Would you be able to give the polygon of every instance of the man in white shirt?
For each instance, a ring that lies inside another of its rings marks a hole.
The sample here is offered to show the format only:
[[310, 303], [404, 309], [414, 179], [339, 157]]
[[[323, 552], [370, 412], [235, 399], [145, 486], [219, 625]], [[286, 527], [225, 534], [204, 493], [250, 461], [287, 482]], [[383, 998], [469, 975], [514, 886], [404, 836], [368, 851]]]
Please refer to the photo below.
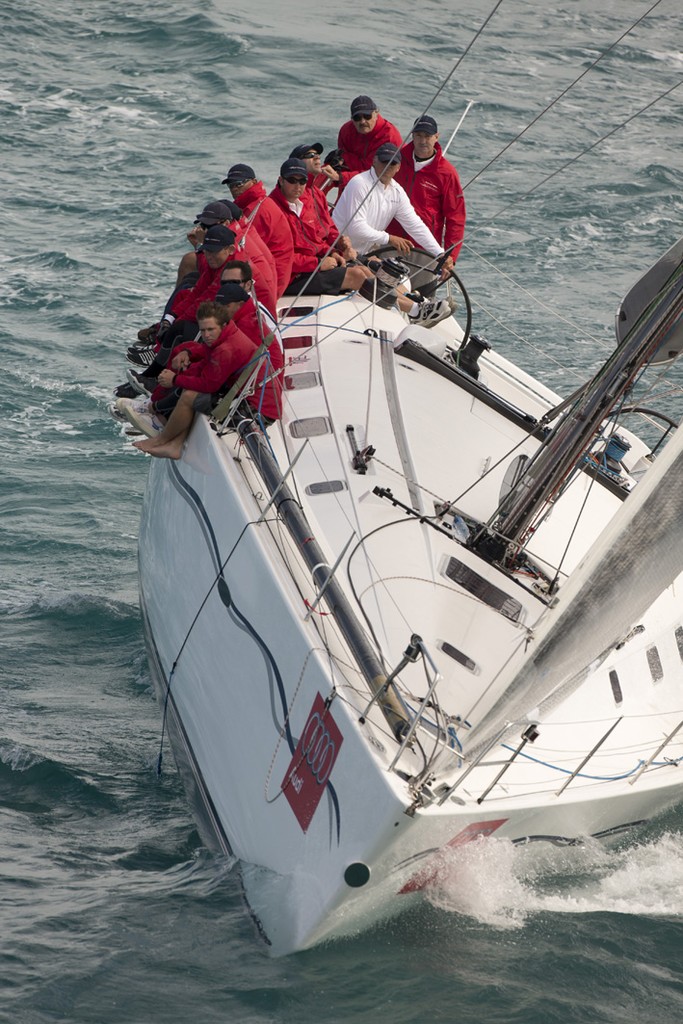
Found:
[[[391, 246], [399, 252], [408, 253], [414, 246], [413, 241], [426, 252], [436, 258], [444, 255], [444, 249], [415, 211], [404, 189], [392, 180], [400, 168], [401, 158], [399, 148], [388, 142], [377, 149], [371, 169], [354, 176], [346, 186], [332, 213], [332, 217], [340, 232], [348, 235], [352, 246], [362, 256], [380, 247]], [[444, 300], [437, 302], [426, 302], [409, 310], [410, 318], [428, 327], [451, 314], [450, 305]], [[411, 238], [389, 234], [385, 229], [395, 218]], [[449, 256], [442, 267], [442, 276], [446, 275], [454, 263]], [[399, 303], [404, 308], [405, 301]]]
[[436, 257], [443, 255], [444, 249], [414, 210], [404, 189], [392, 180], [400, 168], [401, 154], [397, 147], [389, 143], [380, 147], [375, 155], [371, 169], [354, 176], [346, 187], [336, 205], [332, 215], [339, 230], [349, 235], [353, 247], [361, 254], [366, 254], [376, 248], [389, 245], [402, 252], [408, 252], [414, 246], [409, 239], [389, 234], [385, 229], [395, 218], [423, 250]]

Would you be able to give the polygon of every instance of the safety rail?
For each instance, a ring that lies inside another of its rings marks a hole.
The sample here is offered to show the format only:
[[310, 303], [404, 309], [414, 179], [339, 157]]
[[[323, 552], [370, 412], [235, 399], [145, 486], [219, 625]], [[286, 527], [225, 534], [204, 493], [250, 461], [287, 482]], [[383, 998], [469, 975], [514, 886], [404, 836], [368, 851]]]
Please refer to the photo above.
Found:
[[[529, 726], [522, 735], [521, 743], [511, 752], [510, 757], [505, 760], [484, 761], [485, 758], [510, 729], [512, 723], [507, 723], [489, 743], [485, 745], [472, 762], [451, 786], [439, 796], [438, 803], [440, 807], [462, 784], [472, 771], [479, 767], [490, 767], [501, 766], [501, 770], [478, 798], [476, 802], [480, 804], [484, 801], [515, 761], [527, 742], [532, 742], [538, 737], [538, 727], [534, 725]], [[621, 716], [614, 721], [554, 794], [559, 798], [582, 771], [625, 717]], [[683, 727], [683, 719], [667, 735], [647, 760], [641, 763], [634, 775], [628, 781], [630, 785], [634, 785], [654, 762]]]
[[645, 771], [649, 768], [655, 759], [665, 748], [683, 726], [683, 719], [665, 738], [664, 740], [647, 761], [642, 764], [633, 779], [629, 780], [629, 784], [634, 785]]

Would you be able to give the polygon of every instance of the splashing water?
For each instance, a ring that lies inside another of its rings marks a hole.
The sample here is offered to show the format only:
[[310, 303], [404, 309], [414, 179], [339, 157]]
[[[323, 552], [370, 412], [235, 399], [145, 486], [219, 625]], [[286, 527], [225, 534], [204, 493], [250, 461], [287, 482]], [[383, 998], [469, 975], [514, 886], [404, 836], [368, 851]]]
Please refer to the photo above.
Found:
[[425, 890], [430, 903], [440, 909], [470, 917], [482, 923], [501, 929], [521, 929], [529, 918], [540, 913], [568, 914], [612, 913], [675, 918], [683, 916], [683, 836], [665, 833], [654, 840], [620, 849], [607, 848], [592, 840], [581, 846], [568, 848], [515, 846], [511, 841], [492, 838], [445, 852], [438, 878]]

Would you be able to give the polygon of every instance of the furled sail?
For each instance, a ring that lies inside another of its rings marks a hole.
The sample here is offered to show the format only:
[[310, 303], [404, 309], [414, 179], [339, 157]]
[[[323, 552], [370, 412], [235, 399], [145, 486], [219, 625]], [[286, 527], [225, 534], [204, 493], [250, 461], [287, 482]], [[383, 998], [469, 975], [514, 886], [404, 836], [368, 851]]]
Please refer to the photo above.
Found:
[[[650, 470], [626, 500], [536, 626], [521, 669], [517, 660], [506, 669], [510, 678], [497, 686], [499, 697], [462, 738], [465, 753], [472, 753], [497, 735], [507, 722], [519, 721], [560, 689], [565, 697], [584, 680], [588, 667], [599, 663], [679, 574], [683, 573], [683, 532], [680, 527], [683, 504], [683, 430], [678, 430]], [[669, 361], [683, 348], [683, 238], [642, 277], [623, 300], [617, 315], [617, 350], [578, 399], [575, 407], [552, 433], [519, 487], [517, 496], [500, 522], [503, 535], [522, 537], [528, 523], [560, 479], [583, 453], [617, 395], [625, 392], [641, 366], [654, 360]]]
[[[615, 319], [615, 331], [618, 344], [622, 343], [638, 323], [651, 308], [666, 284], [670, 282], [675, 285], [670, 293], [672, 298], [679, 294], [683, 288], [683, 237], [647, 271], [629, 291], [618, 308]], [[660, 340], [659, 346], [650, 359], [651, 364], [665, 363], [677, 357], [683, 349], [683, 322], [679, 320], [674, 322]]]
[[683, 429], [679, 429], [638, 486], [622, 505], [597, 542], [558, 593], [556, 600], [537, 626], [523, 666], [515, 672], [496, 703], [462, 738], [465, 754], [473, 752], [499, 732], [507, 722], [517, 722], [560, 687], [565, 697], [584, 679], [586, 667], [598, 663], [627, 634], [638, 619], [683, 570], [683, 531], [680, 524], [683, 505]]
[[623, 301], [617, 319], [617, 347], [606, 363], [587, 386], [579, 391], [571, 408], [558, 423], [525, 470], [524, 474], [505, 503], [503, 513], [496, 525], [499, 534], [522, 545], [526, 542], [532, 523], [545, 503], [552, 501], [602, 428], [605, 419], [630, 390], [639, 372], [660, 353], [666, 362], [675, 355], [683, 329], [683, 239], [680, 239], [634, 286]]

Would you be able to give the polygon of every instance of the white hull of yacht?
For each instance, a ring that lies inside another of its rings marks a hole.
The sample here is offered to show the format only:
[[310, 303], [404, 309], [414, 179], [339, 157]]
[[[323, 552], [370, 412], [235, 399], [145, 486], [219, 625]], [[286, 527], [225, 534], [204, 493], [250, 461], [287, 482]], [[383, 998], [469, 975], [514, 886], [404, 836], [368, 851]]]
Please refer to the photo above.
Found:
[[[644, 821], [679, 800], [683, 679], [681, 579], [662, 594], [623, 645], [590, 671], [581, 686], [518, 723], [515, 734], [469, 759], [459, 756], [466, 725], [504, 667], [522, 658], [545, 607], [528, 587], [512, 584], [503, 607], [480, 587], [499, 595], [494, 571], [446, 535], [414, 519], [404, 528], [394, 523], [402, 514], [372, 488], [389, 487], [411, 506], [455, 492], [518, 442], [521, 420], [394, 353], [391, 345], [361, 333], [366, 327], [401, 330], [398, 315], [351, 300], [307, 317], [306, 342], [295, 310], [286, 362], [288, 381], [287, 408], [281, 424], [269, 431], [273, 454], [282, 467], [300, 454], [289, 480], [328, 565], [389, 669], [398, 665], [411, 636], [418, 633], [431, 656], [423, 664], [407, 663], [400, 674], [404, 705], [418, 721], [411, 743], [398, 743], [364, 677], [351, 642], [314, 585], [302, 548], [287, 530], [250, 449], [233, 430], [221, 436], [203, 417], [195, 424], [181, 461], [152, 460], [140, 536], [141, 600], [153, 676], [167, 710], [176, 753], [209, 842], [240, 859], [247, 901], [274, 953], [288, 953], [364, 927], [398, 911], [438, 873], [439, 850], [490, 835], [515, 841], [543, 839], [558, 842], [608, 835]], [[572, 505], [590, 503], [590, 523], [573, 537], [564, 567], [570, 572], [623, 503], [609, 488], [588, 488], [580, 480], [535, 539], [537, 564], [554, 564], [570, 530]], [[500, 359], [482, 360], [483, 379], [509, 404], [537, 415], [552, 403], [552, 394]], [[502, 466], [459, 506], [483, 520], [494, 505], [507, 467]], [[347, 426], [360, 448], [373, 443], [378, 453], [362, 473], [352, 471]], [[530, 720], [540, 735], [532, 746], [520, 738]], [[460, 576], [443, 572], [455, 550]], [[357, 318], [352, 338], [343, 328], [350, 314]]]

